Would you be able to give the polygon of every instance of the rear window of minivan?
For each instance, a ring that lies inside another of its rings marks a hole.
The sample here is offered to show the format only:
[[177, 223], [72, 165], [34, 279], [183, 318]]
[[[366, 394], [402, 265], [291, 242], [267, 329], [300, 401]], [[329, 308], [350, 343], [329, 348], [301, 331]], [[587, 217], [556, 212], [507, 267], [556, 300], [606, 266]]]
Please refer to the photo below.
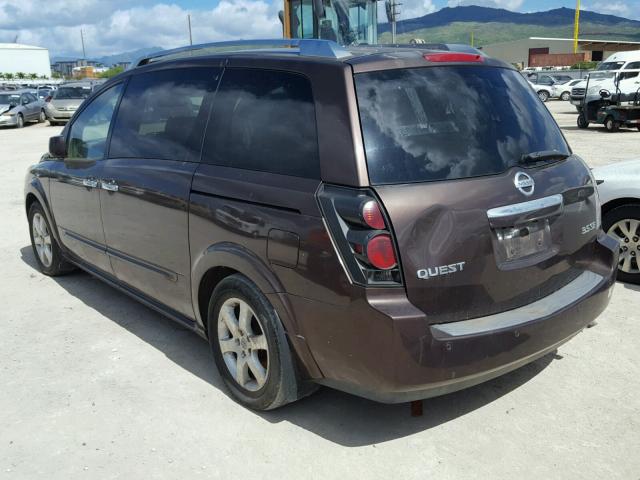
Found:
[[355, 80], [370, 181], [374, 184], [405, 183], [456, 179], [498, 174], [519, 163], [524, 154], [553, 150], [569, 155], [569, 149], [557, 125], [544, 105], [519, 73], [510, 69], [463, 65], [390, 70], [356, 74]]

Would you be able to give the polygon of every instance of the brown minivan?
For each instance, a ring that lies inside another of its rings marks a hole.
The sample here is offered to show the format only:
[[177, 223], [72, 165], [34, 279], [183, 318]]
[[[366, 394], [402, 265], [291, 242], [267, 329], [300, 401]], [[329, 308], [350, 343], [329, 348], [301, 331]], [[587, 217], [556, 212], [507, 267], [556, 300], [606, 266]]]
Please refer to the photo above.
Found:
[[[236, 400], [253, 409], [272, 409], [302, 397], [321, 384], [383, 402], [403, 402], [444, 394], [491, 379], [543, 356], [576, 335], [606, 308], [614, 282], [619, 245], [601, 231], [598, 196], [589, 169], [571, 150], [548, 111], [516, 69], [481, 54], [443, 46], [436, 50], [417, 48], [343, 47], [321, 40], [279, 40], [197, 46], [148, 57], [101, 87], [83, 104], [61, 135], [50, 140], [50, 151], [27, 173], [25, 198], [33, 246], [39, 266], [46, 275], [58, 275], [80, 267], [209, 339], [218, 369]], [[247, 50], [268, 44], [279, 48]]]

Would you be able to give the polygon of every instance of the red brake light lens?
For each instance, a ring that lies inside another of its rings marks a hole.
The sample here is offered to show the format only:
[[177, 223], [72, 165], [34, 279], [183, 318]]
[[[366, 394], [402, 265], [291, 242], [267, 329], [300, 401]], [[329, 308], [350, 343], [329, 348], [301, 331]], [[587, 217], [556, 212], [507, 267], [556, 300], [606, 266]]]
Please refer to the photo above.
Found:
[[385, 229], [385, 221], [378, 204], [375, 200], [370, 200], [365, 203], [362, 210], [362, 215], [365, 222], [368, 226], [372, 228], [377, 230], [381, 230]]
[[47, 96], [45, 100], [45, 102], [50, 102], [52, 100], [52, 96]]
[[484, 57], [479, 54], [464, 53], [456, 52], [446, 52], [448, 53], [443, 53], [425, 54], [424, 56], [425, 60], [432, 62], [463, 62], [484, 63]]
[[390, 269], [396, 266], [397, 262], [391, 238], [389, 234], [381, 234], [370, 239], [366, 246], [367, 256], [370, 263], [375, 267], [384, 270]]

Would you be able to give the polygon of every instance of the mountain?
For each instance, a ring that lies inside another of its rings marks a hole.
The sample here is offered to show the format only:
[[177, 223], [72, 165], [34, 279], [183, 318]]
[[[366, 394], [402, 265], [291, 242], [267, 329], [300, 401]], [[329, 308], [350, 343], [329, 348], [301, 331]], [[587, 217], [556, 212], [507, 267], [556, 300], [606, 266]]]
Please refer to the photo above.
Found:
[[[99, 62], [107, 66], [122, 62], [133, 62], [143, 56], [163, 50], [161, 47], [149, 47], [107, 56], [95, 57], [88, 57], [88, 60]], [[80, 57], [60, 56], [56, 56], [51, 59], [52, 63], [59, 61], [69, 61], [76, 60]]]
[[[476, 6], [446, 7], [436, 12], [421, 17], [397, 21], [397, 30], [400, 42], [413, 38], [424, 38], [429, 42], [450, 42], [461, 41], [468, 44], [470, 32], [473, 31], [478, 45], [502, 41], [506, 41], [533, 36], [555, 36], [572, 37], [575, 9], [561, 8], [541, 12], [521, 13], [501, 9]], [[588, 11], [581, 11], [581, 37], [594, 36], [605, 39], [632, 40], [640, 40], [640, 21]], [[378, 24], [378, 31], [383, 41], [389, 34], [390, 24]]]

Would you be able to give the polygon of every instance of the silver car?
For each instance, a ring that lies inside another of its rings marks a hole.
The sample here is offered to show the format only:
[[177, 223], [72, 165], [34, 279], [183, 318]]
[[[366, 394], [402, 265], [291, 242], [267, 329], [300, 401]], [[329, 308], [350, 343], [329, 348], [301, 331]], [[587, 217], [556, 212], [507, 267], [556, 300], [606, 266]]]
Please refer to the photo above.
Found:
[[46, 104], [46, 115], [49, 121], [52, 126], [62, 124], [68, 122], [75, 112], [86, 98], [90, 95], [93, 90], [93, 84], [86, 82], [75, 82], [61, 85], [53, 94], [51, 99]]
[[18, 128], [22, 128], [26, 122], [32, 121], [45, 122], [45, 102], [37, 98], [36, 94], [30, 90], [8, 90], [6, 91], [0, 91], [0, 126], [10, 126]]

